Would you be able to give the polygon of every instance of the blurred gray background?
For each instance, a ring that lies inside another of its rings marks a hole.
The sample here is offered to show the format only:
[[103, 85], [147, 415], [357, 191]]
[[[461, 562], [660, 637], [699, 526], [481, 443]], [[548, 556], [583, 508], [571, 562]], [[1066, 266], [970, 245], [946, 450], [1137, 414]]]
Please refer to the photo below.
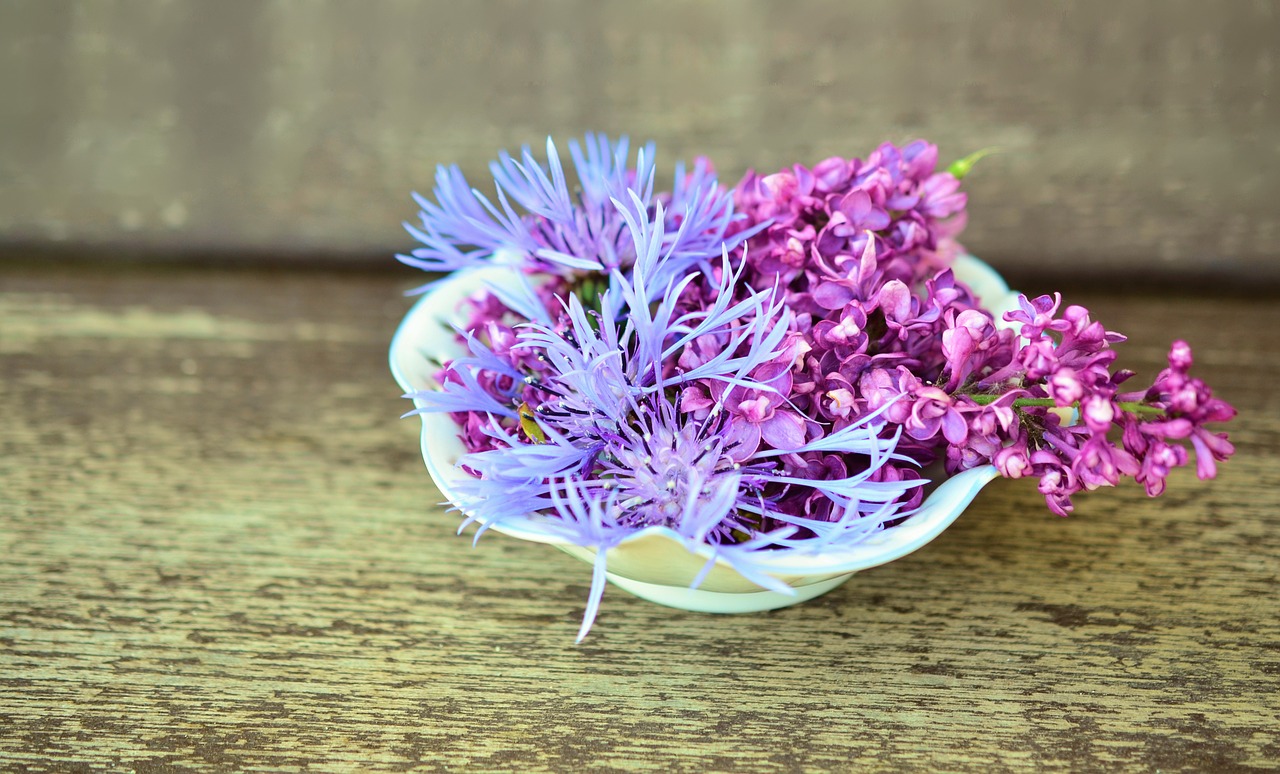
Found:
[[971, 224], [964, 240], [971, 250], [1016, 272], [1090, 277], [1108, 275], [1280, 282], [1280, 104], [1276, 99], [1280, 6], [1265, 0], [1213, 3], [1179, 1], [1035, 3], [1018, 0], [871, 2], [411, 2], [404, 0], [3, 0], [0, 11], [0, 256], [219, 259], [392, 263], [391, 253], [411, 246], [398, 224], [416, 213], [409, 191], [429, 192], [435, 164], [458, 161], [477, 183], [496, 150], [599, 130], [657, 140], [660, 167], [703, 153], [731, 183], [750, 167], [767, 170], [837, 154], [862, 156], [882, 140], [932, 139], [947, 160], [993, 144], [1006, 152], [983, 162], [970, 178]]

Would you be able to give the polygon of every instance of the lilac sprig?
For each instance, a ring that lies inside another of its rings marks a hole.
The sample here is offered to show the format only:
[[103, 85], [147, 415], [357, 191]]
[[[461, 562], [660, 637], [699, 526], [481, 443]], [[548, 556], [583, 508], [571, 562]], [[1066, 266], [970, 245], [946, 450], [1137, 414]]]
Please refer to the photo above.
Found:
[[[1000, 436], [1001, 446], [991, 460], [1005, 477], [1035, 476], [1051, 510], [1065, 516], [1072, 508], [1072, 494], [1118, 484], [1123, 477], [1135, 477], [1152, 497], [1163, 493], [1168, 472], [1188, 462], [1186, 448], [1170, 442], [1189, 438], [1197, 458], [1197, 472], [1202, 479], [1215, 475], [1215, 461], [1226, 460], [1234, 451], [1224, 434], [1210, 432], [1205, 424], [1230, 420], [1236, 411], [1214, 396], [1206, 384], [1187, 375], [1192, 361], [1190, 347], [1183, 341], [1173, 342], [1168, 367], [1144, 390], [1122, 392], [1120, 386], [1134, 375], [1128, 370], [1111, 370], [1116, 354], [1111, 345], [1125, 339], [1094, 321], [1082, 306], [1069, 306], [1057, 317], [1060, 297], [1020, 298], [1020, 309], [1004, 315], [1009, 322], [1020, 323], [1024, 343], [1010, 363], [976, 382], [975, 389], [990, 390], [1002, 386], [1020, 420]], [[990, 395], [967, 395], [969, 401], [990, 405], [999, 399]]]
[[[789, 372], [772, 377], [787, 398], [732, 394], [727, 401], [739, 414], [750, 438], [780, 439], [791, 416], [837, 428], [878, 410], [903, 436], [896, 450], [924, 466], [941, 459], [948, 474], [992, 464], [1007, 478], [1035, 476], [1052, 512], [1065, 515], [1072, 509], [1071, 495], [1134, 477], [1154, 496], [1163, 491], [1169, 471], [1188, 462], [1188, 442], [1204, 479], [1233, 451], [1225, 435], [1207, 430], [1204, 424], [1229, 420], [1235, 411], [1186, 373], [1192, 359], [1186, 343], [1176, 342], [1169, 366], [1148, 389], [1124, 394], [1119, 386], [1133, 374], [1112, 368], [1122, 336], [1093, 321], [1084, 307], [1068, 306], [1059, 316], [1060, 296], [1021, 299], [1020, 308], [998, 319], [946, 268], [961, 248], [954, 240], [966, 219], [959, 179], [973, 166], [973, 156], [939, 173], [935, 146], [918, 142], [899, 148], [886, 143], [865, 159], [827, 159], [812, 169], [799, 166], [763, 177], [751, 173], [737, 188], [737, 204], [749, 217], [744, 225], [767, 225], [747, 243], [747, 283], [773, 283], [791, 311], [800, 356]], [[686, 408], [700, 410], [717, 390], [712, 385], [687, 390]]]
[[[1208, 479], [1234, 450], [1224, 434], [1209, 431], [1205, 424], [1230, 420], [1235, 412], [1202, 382], [1188, 375], [1192, 355], [1186, 342], [1174, 342], [1167, 367], [1147, 389], [1121, 393], [1120, 385], [1134, 375], [1129, 371], [1110, 369], [1117, 353], [1110, 346], [1125, 339], [1092, 320], [1084, 307], [1070, 306], [1057, 316], [1061, 298], [1044, 296], [1031, 301], [1021, 296], [1019, 309], [1003, 316], [1020, 327], [1021, 344], [1015, 351], [1008, 348], [1009, 333], [997, 327], [989, 314], [969, 309], [955, 316], [941, 343], [946, 360], [937, 386], [921, 380], [905, 369], [870, 368], [860, 376], [860, 391], [870, 407], [896, 400], [886, 417], [891, 424], [900, 424], [908, 438], [944, 454], [948, 474], [991, 463], [1007, 478], [1035, 477], [1051, 511], [1065, 516], [1073, 509], [1072, 496], [1082, 491], [1117, 485], [1123, 477], [1135, 477], [1152, 497], [1163, 493], [1170, 470], [1188, 463], [1187, 449], [1175, 441], [1187, 440], [1196, 456], [1198, 476]], [[909, 442], [899, 447], [923, 454]]]

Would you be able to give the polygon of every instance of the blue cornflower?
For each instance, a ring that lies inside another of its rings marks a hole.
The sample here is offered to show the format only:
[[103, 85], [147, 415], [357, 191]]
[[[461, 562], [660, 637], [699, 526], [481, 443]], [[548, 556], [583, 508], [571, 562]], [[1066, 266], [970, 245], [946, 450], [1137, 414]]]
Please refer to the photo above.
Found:
[[[575, 293], [562, 298], [558, 323], [535, 317], [521, 327], [515, 349], [535, 352], [542, 368], [519, 381], [542, 397], [526, 419], [537, 426], [523, 435], [501, 421], [518, 413], [487, 394], [467, 402], [463, 396], [479, 389], [486, 370], [514, 381], [518, 376], [471, 336], [471, 356], [453, 363], [470, 373], [443, 392], [420, 392], [417, 412], [470, 410], [487, 412], [495, 448], [464, 455], [459, 464], [476, 474], [453, 492], [469, 521], [540, 528], [597, 551], [596, 572], [583, 635], [598, 608], [608, 548], [640, 530], [659, 527], [681, 537], [690, 547], [709, 546], [745, 576], [772, 590], [789, 589], [751, 561], [763, 549], [803, 545], [802, 532], [825, 545], [849, 544], [900, 514], [895, 504], [919, 481], [875, 482], [870, 480], [892, 454], [897, 438], [880, 439], [877, 415], [796, 448], [757, 451], [742, 459], [729, 432], [730, 414], [717, 404], [701, 420], [678, 409], [680, 389], [698, 379], [766, 391], [775, 389], [749, 377], [760, 366], [782, 356], [791, 316], [772, 290], [742, 290], [725, 249], [706, 305], [681, 313], [677, 300], [697, 275], [680, 249], [681, 239], [667, 237], [665, 208], [657, 202], [650, 211], [639, 194], [630, 190], [627, 201], [612, 201], [635, 255], [628, 272], [613, 266], [598, 311], [588, 310]], [[810, 452], [862, 454], [870, 461], [865, 470], [846, 478], [819, 481], [787, 475], [777, 456]], [[818, 525], [775, 508], [780, 497], [798, 487], [808, 487], [834, 501], [841, 515], [837, 522]], [[721, 352], [687, 371], [672, 371], [670, 365], [689, 342], [711, 336], [722, 342]], [[519, 290], [508, 295], [532, 301], [534, 296]], [[528, 392], [515, 399], [527, 411]]]
[[456, 165], [438, 167], [433, 201], [414, 193], [420, 208], [420, 225], [405, 223], [405, 227], [423, 246], [398, 257], [402, 262], [428, 271], [443, 272], [503, 263], [523, 269], [573, 278], [587, 272], [604, 272], [629, 267], [636, 257], [626, 222], [612, 202], [636, 200], [641, 211], [650, 211], [665, 198], [667, 216], [664, 247], [674, 262], [688, 265], [719, 257], [724, 249], [732, 250], [760, 229], [756, 228], [726, 236], [729, 226], [741, 217], [734, 213], [732, 194], [721, 187], [706, 162], [699, 160], [687, 174], [683, 163], [676, 166], [675, 188], [670, 195], [654, 196], [654, 145], [650, 143], [636, 151], [634, 168], [629, 166], [629, 144], [625, 136], [613, 144], [606, 135], [587, 134], [582, 145], [572, 139], [568, 145], [579, 184], [572, 191], [553, 140], [547, 139], [545, 166], [525, 146], [518, 160], [504, 151], [489, 167], [496, 186], [493, 199], [472, 187]]

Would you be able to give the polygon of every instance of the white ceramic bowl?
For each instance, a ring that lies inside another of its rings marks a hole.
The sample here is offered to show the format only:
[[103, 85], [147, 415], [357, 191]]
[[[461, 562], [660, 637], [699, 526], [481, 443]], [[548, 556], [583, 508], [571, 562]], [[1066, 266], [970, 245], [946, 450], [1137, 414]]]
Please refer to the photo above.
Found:
[[[878, 532], [851, 547], [819, 552], [796, 549], [756, 552], [754, 564], [791, 587], [792, 593], [763, 589], [720, 557], [696, 590], [689, 587], [712, 555], [709, 546], [692, 544], [669, 528], [653, 527], [640, 531], [606, 552], [607, 579], [636, 596], [667, 606], [703, 612], [738, 613], [767, 610], [792, 605], [818, 596], [845, 582], [853, 573], [889, 562], [914, 551], [935, 538], [961, 514], [985, 484], [997, 476], [994, 467], [984, 466], [947, 478], [932, 490], [917, 513], [901, 524]], [[457, 320], [459, 303], [491, 282], [502, 282], [509, 269], [487, 269], [457, 274], [431, 288], [406, 315], [389, 348], [392, 374], [405, 392], [434, 388], [435, 363], [465, 354], [447, 326]], [[465, 451], [457, 433], [457, 426], [447, 414], [423, 414], [421, 444], [424, 461], [440, 492], [452, 502], [455, 484], [467, 475], [455, 465]], [[987, 308], [999, 313], [1016, 307], [1016, 296], [993, 269], [972, 256], [961, 256], [953, 267], [957, 276], [971, 286]], [[539, 527], [538, 516], [494, 525], [493, 530], [519, 539], [551, 544], [588, 563], [595, 563], [596, 550], [577, 546]]]

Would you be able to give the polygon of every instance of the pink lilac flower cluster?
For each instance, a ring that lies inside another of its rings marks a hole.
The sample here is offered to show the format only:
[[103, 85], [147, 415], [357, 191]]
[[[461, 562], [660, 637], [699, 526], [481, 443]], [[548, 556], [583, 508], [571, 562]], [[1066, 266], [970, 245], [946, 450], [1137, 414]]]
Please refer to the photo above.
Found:
[[[983, 307], [947, 267], [961, 250], [953, 238], [964, 224], [966, 199], [955, 171], [937, 171], [937, 149], [917, 141], [901, 149], [886, 143], [863, 160], [831, 158], [810, 169], [800, 166], [768, 176], [749, 175], [736, 189], [736, 203], [748, 216], [742, 227], [767, 225], [748, 242], [744, 260], [748, 287], [773, 287], [793, 313], [793, 345], [782, 358], [763, 364], [753, 376], [778, 390], [768, 393], [706, 382], [685, 387], [681, 407], [696, 414], [719, 404], [729, 411], [744, 451], [763, 443], [785, 450], [809, 437], [878, 415], [902, 434], [896, 450], [911, 462], [886, 464], [879, 477], [915, 478], [922, 467], [942, 458], [947, 474], [991, 464], [1008, 479], [1034, 475], [1051, 511], [1064, 516], [1072, 509], [1071, 495], [1135, 477], [1152, 497], [1161, 493], [1171, 469], [1187, 463], [1187, 448], [1170, 442], [1189, 438], [1202, 479], [1234, 451], [1225, 434], [1209, 432], [1204, 424], [1229, 420], [1235, 412], [1201, 381], [1187, 376], [1192, 357], [1186, 342], [1175, 342], [1167, 369], [1144, 391], [1121, 393], [1119, 385], [1134, 374], [1110, 370], [1121, 335], [1104, 329], [1082, 306], [1068, 306], [1059, 317], [1060, 296], [1020, 299], [1020, 309], [999, 316]], [[810, 457], [803, 466], [812, 476], [846, 461]], [[707, 299], [692, 292], [683, 302], [694, 308]], [[680, 365], [696, 362], [696, 350], [686, 350]]]
[[958, 190], [973, 157], [940, 171], [936, 146], [923, 142], [881, 146], [865, 158], [835, 158], [766, 175], [749, 174], [732, 191], [719, 186], [708, 162], [676, 170], [674, 191], [654, 194], [651, 145], [630, 158], [626, 143], [588, 135], [584, 150], [571, 143], [579, 185], [571, 189], [552, 143], [544, 165], [526, 148], [519, 162], [504, 154], [494, 166], [497, 203], [471, 188], [455, 168], [444, 168], [413, 232], [424, 245], [402, 261], [431, 271], [502, 266], [509, 279], [470, 299], [468, 319], [459, 332], [471, 355], [441, 365], [441, 389], [414, 393], [422, 411], [450, 412], [468, 452], [460, 464], [476, 478], [463, 509], [487, 525], [529, 510], [561, 519], [582, 543], [604, 548], [637, 529], [660, 525], [720, 548], [773, 549], [798, 545], [856, 525], [893, 526], [919, 505], [930, 465], [951, 474], [989, 464], [1006, 478], [1035, 477], [1051, 511], [1066, 516], [1076, 493], [1134, 478], [1153, 496], [1162, 492], [1170, 472], [1195, 454], [1198, 475], [1208, 479], [1233, 450], [1225, 435], [1206, 428], [1235, 412], [1188, 372], [1193, 358], [1185, 342], [1174, 342], [1167, 367], [1146, 389], [1121, 390], [1133, 373], [1112, 368], [1121, 337], [1057, 295], [1026, 299], [1005, 314], [991, 311], [951, 269], [963, 250], [955, 240], [966, 222], [966, 195]]

